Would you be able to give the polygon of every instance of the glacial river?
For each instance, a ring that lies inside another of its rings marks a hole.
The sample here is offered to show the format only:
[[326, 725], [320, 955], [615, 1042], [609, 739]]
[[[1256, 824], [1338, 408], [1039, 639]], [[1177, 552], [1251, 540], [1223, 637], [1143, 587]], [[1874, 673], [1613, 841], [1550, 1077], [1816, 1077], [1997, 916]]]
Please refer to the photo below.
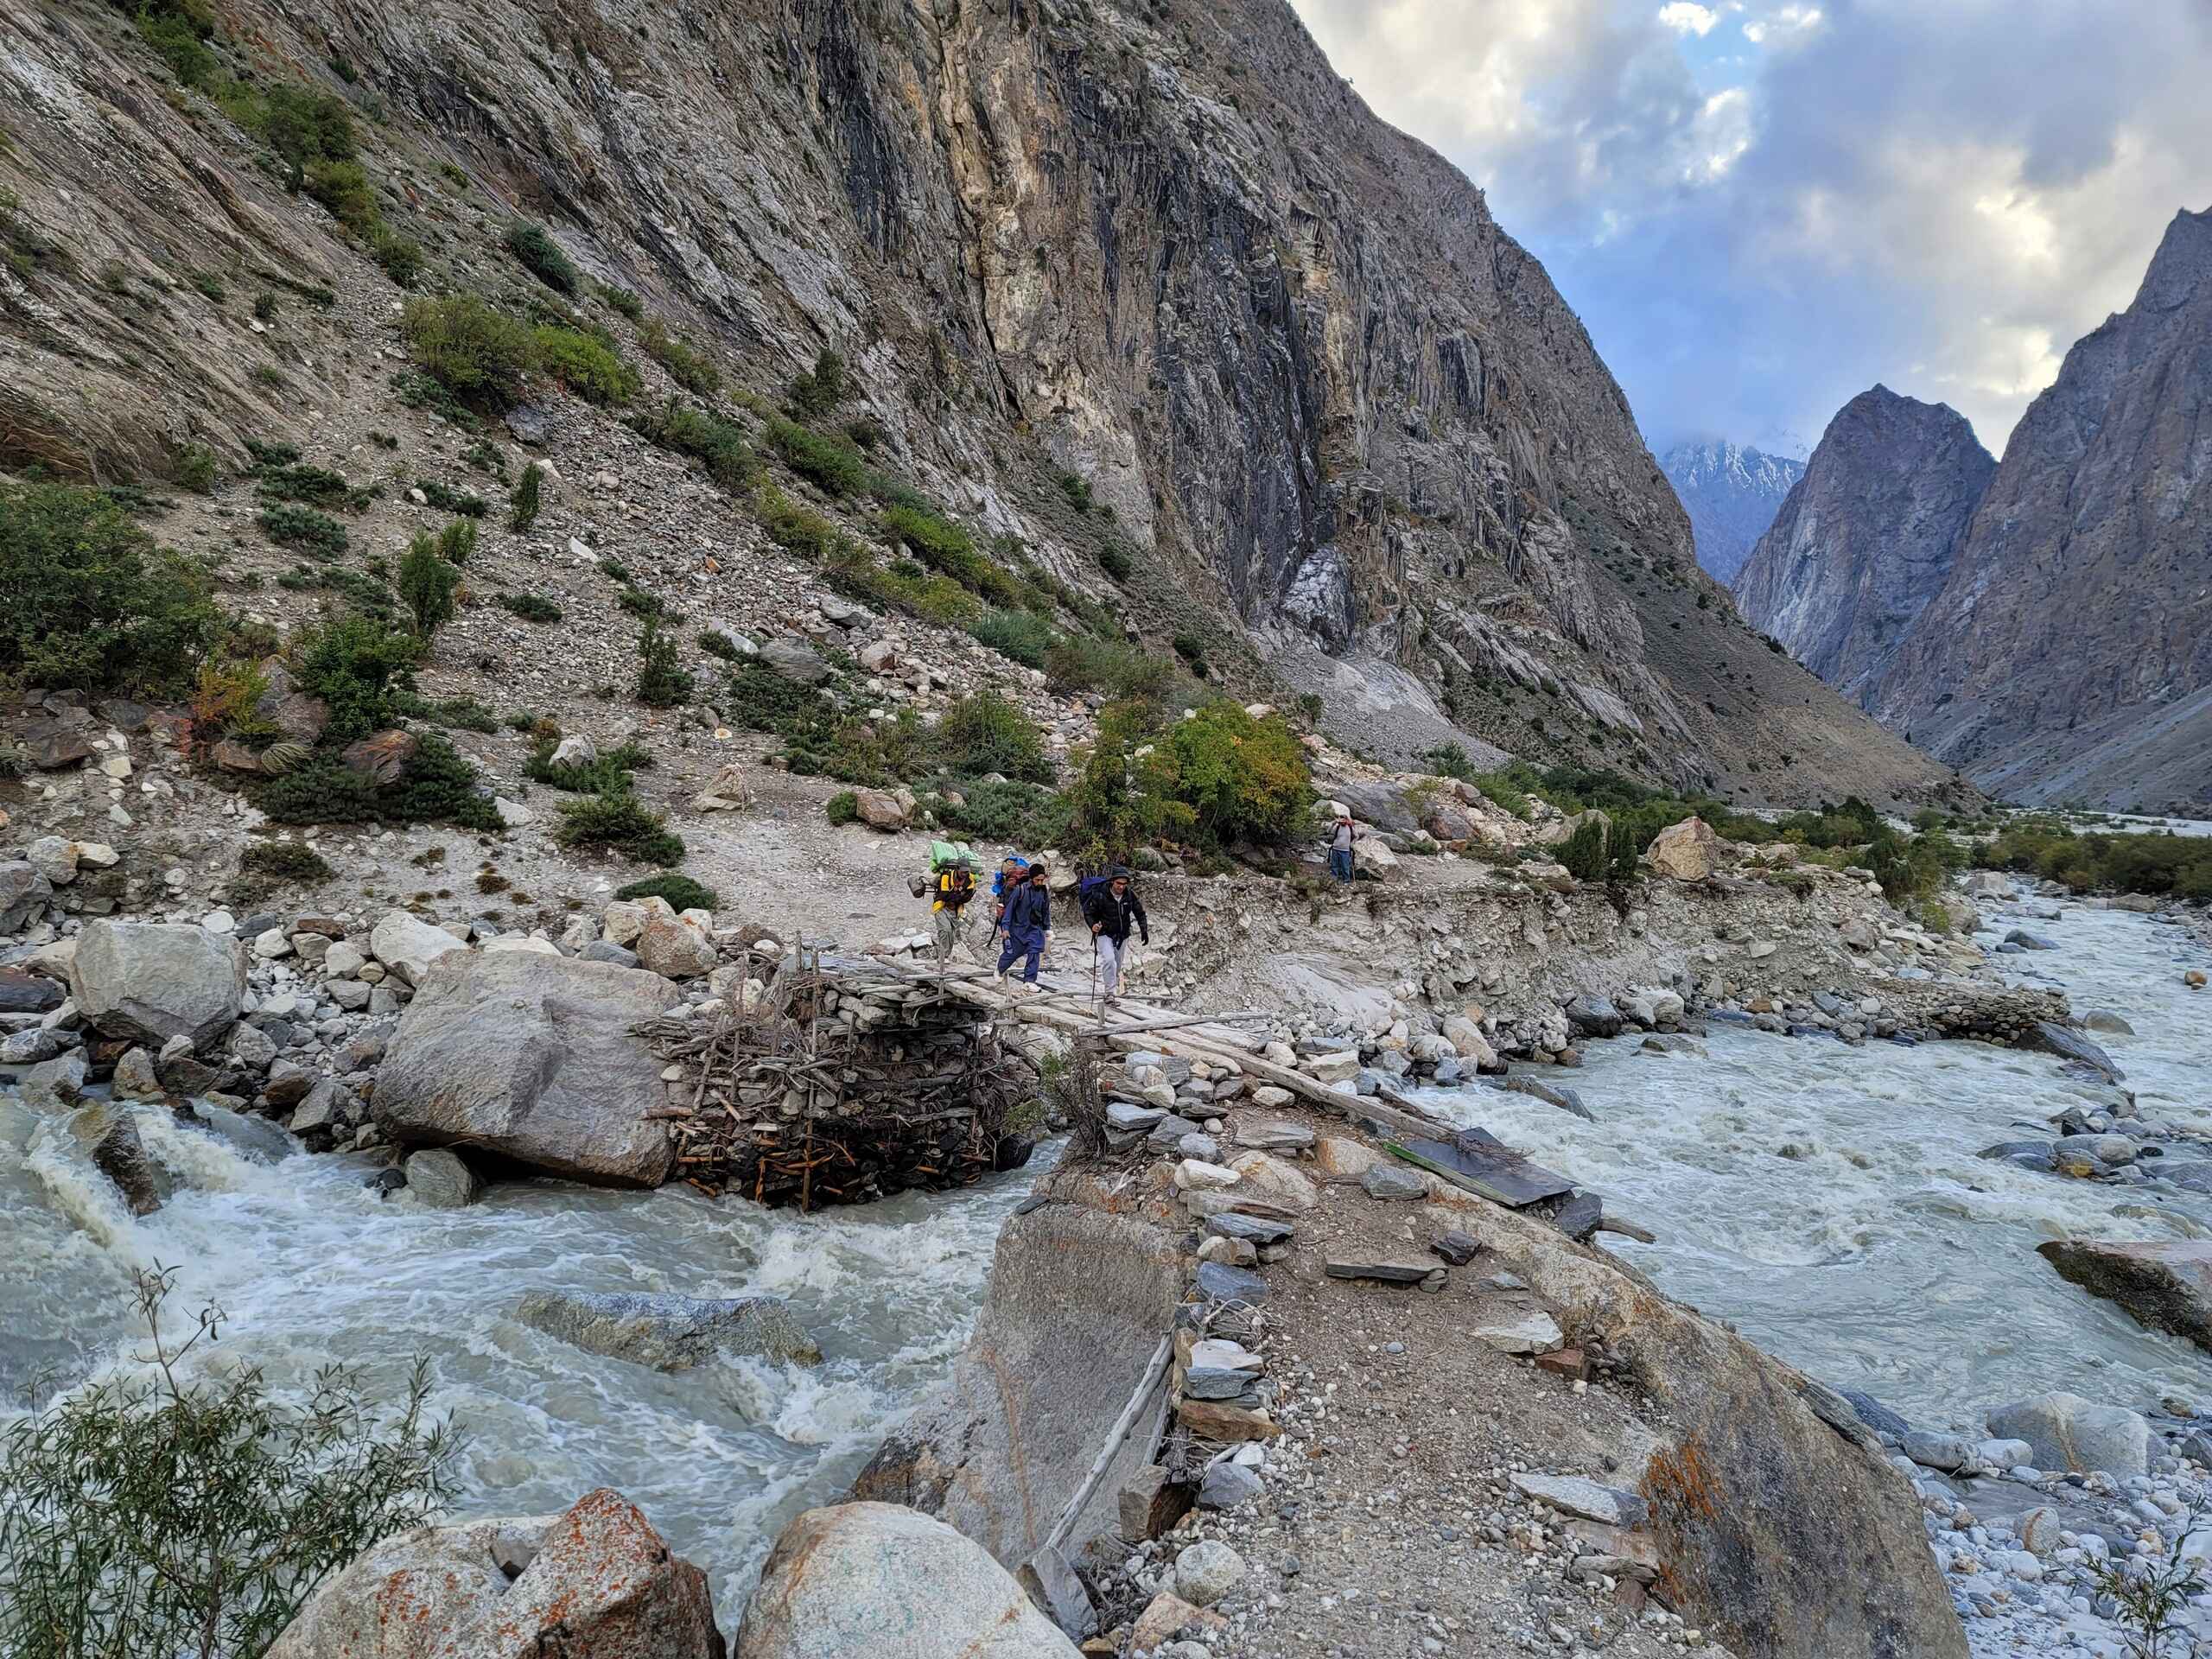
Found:
[[[2066, 1236], [2153, 1239], [2212, 1236], [2212, 1195], [2080, 1182], [1977, 1157], [1998, 1141], [2053, 1138], [2049, 1120], [2071, 1104], [2109, 1104], [2112, 1090], [2063, 1077], [2054, 1058], [1966, 1043], [1848, 1047], [1828, 1037], [1783, 1038], [1715, 1024], [1704, 1041], [1710, 1060], [1639, 1054], [1640, 1035], [1586, 1045], [1585, 1070], [1563, 1075], [1599, 1119], [1592, 1124], [1519, 1094], [1427, 1091], [1429, 1104], [1491, 1133], [1605, 1196], [1608, 1206], [1660, 1235], [1652, 1247], [1608, 1236], [1605, 1242], [1662, 1286], [1825, 1382], [1872, 1392], [1923, 1425], [1976, 1428], [1986, 1407], [2054, 1388], [2143, 1409], [2172, 1392], [2212, 1405], [2212, 1361], [2185, 1341], [2146, 1332], [2116, 1307], [2065, 1283], [2034, 1251], [2040, 1242]], [[2063, 902], [2058, 920], [2043, 919], [2051, 902], [2032, 899], [1994, 912], [1998, 931], [2022, 925], [2060, 948], [1999, 958], [2012, 980], [2065, 989], [2077, 1014], [2097, 1008], [2121, 1014], [2137, 1034], [2096, 1036], [2126, 1076], [2145, 1119], [2212, 1131], [2212, 993], [2185, 989], [2183, 970], [2211, 964], [2180, 929], [2143, 916]]]
[[[318, 1367], [344, 1361], [381, 1392], [397, 1389], [417, 1354], [433, 1361], [436, 1410], [453, 1413], [467, 1431], [467, 1510], [523, 1515], [561, 1509], [598, 1484], [619, 1488], [710, 1576], [721, 1616], [733, 1621], [777, 1531], [798, 1510], [836, 1498], [880, 1441], [888, 1421], [943, 1380], [974, 1319], [1000, 1223], [1028, 1191], [1038, 1165], [962, 1194], [801, 1217], [710, 1200], [685, 1187], [626, 1196], [547, 1182], [502, 1185], [464, 1211], [424, 1211], [365, 1188], [377, 1166], [369, 1157], [302, 1155], [267, 1123], [229, 1118], [212, 1131], [177, 1124], [164, 1110], [137, 1113], [141, 1136], [178, 1186], [160, 1211], [134, 1220], [67, 1134], [7, 1098], [0, 1113], [0, 1409], [19, 1409], [49, 1377], [69, 1382], [133, 1350], [127, 1294], [130, 1269], [158, 1262], [181, 1270], [168, 1310], [176, 1322], [212, 1303], [230, 1315], [213, 1355], [251, 1359], [283, 1390], [305, 1390]], [[827, 1357], [820, 1367], [709, 1366], [670, 1376], [582, 1351], [518, 1323], [510, 1310], [530, 1289], [563, 1287], [719, 1295], [768, 1293], [786, 1298]]]
[[[141, 1134], [176, 1188], [158, 1213], [134, 1220], [58, 1123], [0, 1098], [0, 1410], [13, 1409], [133, 1352], [125, 1291], [133, 1266], [177, 1267], [174, 1318], [214, 1303], [229, 1315], [214, 1356], [252, 1360], [283, 1389], [305, 1389], [317, 1367], [341, 1360], [394, 1390], [416, 1354], [433, 1362], [436, 1404], [467, 1427], [466, 1509], [508, 1515], [558, 1509], [597, 1484], [623, 1490], [711, 1577], [724, 1619], [733, 1619], [772, 1538], [791, 1514], [839, 1494], [894, 1417], [944, 1378], [975, 1317], [998, 1226], [1032, 1185], [1033, 1167], [965, 1193], [800, 1218], [675, 1190], [624, 1196], [542, 1182], [501, 1186], [466, 1211], [423, 1211], [368, 1190], [372, 1159], [299, 1154], [267, 1123], [221, 1117], [205, 1129], [142, 1110]], [[1594, 1046], [1575, 1084], [1601, 1120], [1588, 1125], [1525, 1097], [1478, 1090], [1432, 1096], [1586, 1183], [1662, 1235], [1653, 1248], [1608, 1240], [1664, 1286], [1833, 1383], [1866, 1388], [1930, 1424], [1965, 1423], [1986, 1404], [2052, 1386], [2145, 1406], [2172, 1389], [2212, 1395], [2205, 1358], [2063, 1284], [2032, 1252], [2036, 1242], [2069, 1233], [2161, 1238], [2212, 1227], [2212, 1200], [2068, 1182], [1974, 1156], [2095, 1090], [2068, 1081], [2051, 1058], [1955, 1043], [1916, 1048], [1758, 1035], [1714, 1027], [1708, 1061], [1638, 1057], [1633, 1039]], [[2183, 990], [2183, 936], [2139, 916], [2070, 906], [2059, 922], [2020, 918], [2063, 948], [2006, 961], [2133, 1020], [2139, 1035], [2108, 1040], [2149, 1116], [2212, 1127], [2212, 996]], [[709, 1367], [670, 1376], [572, 1349], [516, 1322], [510, 1311], [528, 1290], [548, 1287], [785, 1296], [828, 1355], [822, 1367]]]

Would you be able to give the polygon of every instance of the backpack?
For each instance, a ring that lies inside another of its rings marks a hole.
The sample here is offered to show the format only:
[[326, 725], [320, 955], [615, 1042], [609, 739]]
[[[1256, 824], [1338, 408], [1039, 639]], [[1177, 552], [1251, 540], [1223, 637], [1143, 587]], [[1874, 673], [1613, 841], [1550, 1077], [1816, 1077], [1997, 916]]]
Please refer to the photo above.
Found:
[[972, 899], [976, 891], [976, 882], [972, 869], [953, 865], [939, 871], [936, 879], [937, 899], [945, 908], [958, 909]]
[[933, 839], [931, 845], [931, 868], [934, 874], [960, 861], [975, 862], [975, 855], [966, 843]]

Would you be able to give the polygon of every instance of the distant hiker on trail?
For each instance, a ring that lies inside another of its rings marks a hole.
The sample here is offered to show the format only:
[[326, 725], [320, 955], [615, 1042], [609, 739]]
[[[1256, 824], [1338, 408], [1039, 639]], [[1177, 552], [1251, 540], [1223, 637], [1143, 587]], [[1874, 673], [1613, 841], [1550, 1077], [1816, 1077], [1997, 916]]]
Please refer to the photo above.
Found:
[[1088, 879], [1083, 885], [1081, 900], [1083, 912], [1095, 942], [1098, 982], [1107, 1003], [1118, 1003], [1122, 976], [1129, 956], [1128, 940], [1133, 924], [1144, 944], [1149, 945], [1147, 918], [1127, 870], [1116, 865], [1103, 877]]
[[1328, 857], [1331, 874], [1338, 883], [1350, 883], [1353, 878], [1353, 846], [1357, 835], [1350, 814], [1340, 812], [1337, 817], [1330, 842]]
[[1041, 956], [1051, 936], [1051, 900], [1046, 866], [1039, 864], [1027, 867], [1026, 880], [1010, 888], [1001, 918], [1007, 939], [997, 964], [996, 977], [1003, 982], [1011, 965], [1026, 956], [1025, 989], [1035, 991]]
[[940, 972], [949, 965], [956, 945], [959, 944], [964, 908], [976, 893], [976, 880], [973, 858], [961, 849], [934, 865], [931, 887], [932, 938]]

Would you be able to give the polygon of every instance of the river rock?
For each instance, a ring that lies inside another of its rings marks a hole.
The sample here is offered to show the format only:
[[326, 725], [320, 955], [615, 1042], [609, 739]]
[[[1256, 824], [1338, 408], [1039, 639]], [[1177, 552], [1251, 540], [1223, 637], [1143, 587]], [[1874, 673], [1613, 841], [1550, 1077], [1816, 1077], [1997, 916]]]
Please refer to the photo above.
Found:
[[805, 685], [817, 684], [829, 678], [831, 671], [828, 663], [802, 639], [781, 634], [760, 649], [760, 659], [781, 677]]
[[233, 941], [191, 925], [126, 923], [101, 919], [86, 924], [70, 967], [72, 998], [86, 1020], [105, 1035], [157, 1048], [175, 1036], [187, 1036], [196, 1051], [205, 1051], [230, 1029], [238, 1016], [246, 981], [245, 954]]
[[2050, 939], [2015, 927], [2005, 935], [2005, 943], [2020, 946], [2024, 950], [2031, 951], [2051, 950], [2057, 949], [2056, 944]]
[[0, 861], [0, 933], [21, 932], [41, 910], [52, 898], [52, 886], [45, 874], [29, 861], [18, 859]]
[[2212, 1240], [2181, 1240], [2131, 1243], [2063, 1240], [2038, 1244], [2037, 1251], [2066, 1279], [2096, 1295], [2113, 1300], [2143, 1325], [2183, 1337], [2212, 1351]]
[[899, 1505], [860, 1502], [804, 1511], [785, 1529], [763, 1569], [738, 1631], [737, 1649], [747, 1659], [1076, 1659], [1077, 1649], [1006, 1570], [982, 1547], [939, 1521]]
[[552, 1290], [530, 1293], [518, 1306], [515, 1317], [550, 1336], [588, 1351], [672, 1373], [707, 1363], [723, 1352], [786, 1363], [817, 1363], [823, 1356], [815, 1342], [778, 1298], [702, 1299], [674, 1294]]
[[425, 1148], [410, 1154], [404, 1163], [406, 1188], [416, 1204], [423, 1207], [445, 1210], [463, 1208], [478, 1200], [484, 1185], [463, 1159], [449, 1148]]
[[83, 1098], [87, 1077], [87, 1061], [83, 1051], [75, 1051], [34, 1065], [22, 1074], [19, 1085], [22, 1103], [34, 1112], [58, 1112], [74, 1107]]
[[1623, 1015], [1611, 1001], [1605, 997], [1585, 995], [1575, 998], [1566, 1005], [1564, 1012], [1570, 1027], [1580, 1035], [1595, 1038], [1611, 1038], [1619, 1035], [1624, 1025]]
[[706, 1575], [697, 1566], [677, 1558], [639, 1510], [610, 1489], [588, 1493], [563, 1515], [414, 1529], [378, 1542], [314, 1594], [267, 1653], [264, 1659], [537, 1659], [554, 1653], [602, 1659], [727, 1659]]
[[1204, 1510], [1224, 1510], [1236, 1508], [1260, 1496], [1264, 1484], [1258, 1472], [1227, 1460], [1211, 1464], [1202, 1476], [1196, 1496], [1196, 1506]]
[[388, 911], [372, 928], [369, 943], [370, 955], [412, 986], [421, 986], [433, 963], [448, 954], [467, 950], [464, 940], [405, 911]]
[[0, 969], [0, 1014], [43, 1014], [60, 1005], [65, 995], [64, 987], [54, 979], [10, 967]]
[[1915, 1464], [1944, 1472], [1955, 1472], [1973, 1461], [1974, 1451], [1964, 1440], [1955, 1435], [1915, 1430], [1901, 1437], [1900, 1449]]
[[147, 1153], [127, 1110], [107, 1103], [95, 1103], [83, 1106], [69, 1119], [70, 1132], [119, 1191], [134, 1216], [151, 1214], [162, 1205], [163, 1192], [157, 1167]]
[[2092, 1010], [2082, 1013], [2081, 1019], [2083, 1028], [2106, 1034], [2134, 1036], [2134, 1027], [2123, 1017], [2109, 1011]]
[[391, 1036], [377, 1081], [372, 1103], [378, 1127], [403, 1147], [463, 1144], [542, 1172], [607, 1186], [657, 1186], [674, 1166], [674, 1149], [660, 1123], [643, 1116], [665, 1103], [660, 1062], [629, 1027], [660, 1014], [680, 996], [670, 981], [642, 970], [535, 953], [478, 954], [458, 950], [435, 958]]
[[2034, 1027], [2037, 1046], [2065, 1060], [2079, 1061], [2097, 1070], [2109, 1081], [2118, 1082], [2125, 1076], [2102, 1048], [2075, 1030], [2049, 1021], [2038, 1021]]
[[1992, 1437], [2024, 1440], [2033, 1450], [2035, 1466], [2043, 1470], [2084, 1472], [2099, 1469], [2122, 1478], [2146, 1473], [2150, 1440], [2148, 1423], [2139, 1414], [2119, 1407], [2097, 1405], [2069, 1393], [2052, 1392], [1991, 1410], [1986, 1421]]
[[111, 1087], [115, 1097], [121, 1100], [159, 1101], [165, 1093], [156, 1073], [153, 1058], [143, 1047], [132, 1047], [117, 1061]]

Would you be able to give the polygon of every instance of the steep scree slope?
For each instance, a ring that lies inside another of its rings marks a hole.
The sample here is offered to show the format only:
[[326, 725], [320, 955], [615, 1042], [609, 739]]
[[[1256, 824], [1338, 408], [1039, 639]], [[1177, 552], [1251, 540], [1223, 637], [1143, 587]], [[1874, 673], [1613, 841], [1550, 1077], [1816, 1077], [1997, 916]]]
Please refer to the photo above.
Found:
[[[1947, 777], [1766, 652], [1693, 564], [1688, 524], [1580, 322], [1468, 183], [1435, 155], [1375, 120], [1279, 0], [1129, 10], [1034, 0], [912, 8], [881, 0], [754, 0], [704, 10], [622, 0], [442, 0], [396, 10], [345, 0], [206, 0], [216, 65], [250, 87], [308, 80], [354, 105], [378, 210], [427, 252], [416, 287], [543, 297], [496, 249], [509, 216], [539, 219], [590, 277], [629, 289], [760, 387], [778, 386], [826, 344], [848, 354], [884, 465], [1076, 585], [1121, 600], [1146, 635], [1228, 633], [1255, 683], [1322, 691], [1338, 731], [1396, 753], [1451, 737], [1784, 800], [1922, 795]], [[0, 276], [0, 463], [111, 477], [158, 474], [195, 443], [236, 461], [248, 436], [312, 438], [322, 420], [387, 401], [396, 338], [359, 295], [401, 293], [203, 91], [180, 86], [122, 10], [77, 0], [0, 16], [10, 258]], [[214, 296], [227, 280], [285, 292], [281, 340]], [[1123, 594], [1098, 574], [1102, 543], [1126, 539], [1139, 556]], [[336, 291], [329, 315], [289, 302]]]

